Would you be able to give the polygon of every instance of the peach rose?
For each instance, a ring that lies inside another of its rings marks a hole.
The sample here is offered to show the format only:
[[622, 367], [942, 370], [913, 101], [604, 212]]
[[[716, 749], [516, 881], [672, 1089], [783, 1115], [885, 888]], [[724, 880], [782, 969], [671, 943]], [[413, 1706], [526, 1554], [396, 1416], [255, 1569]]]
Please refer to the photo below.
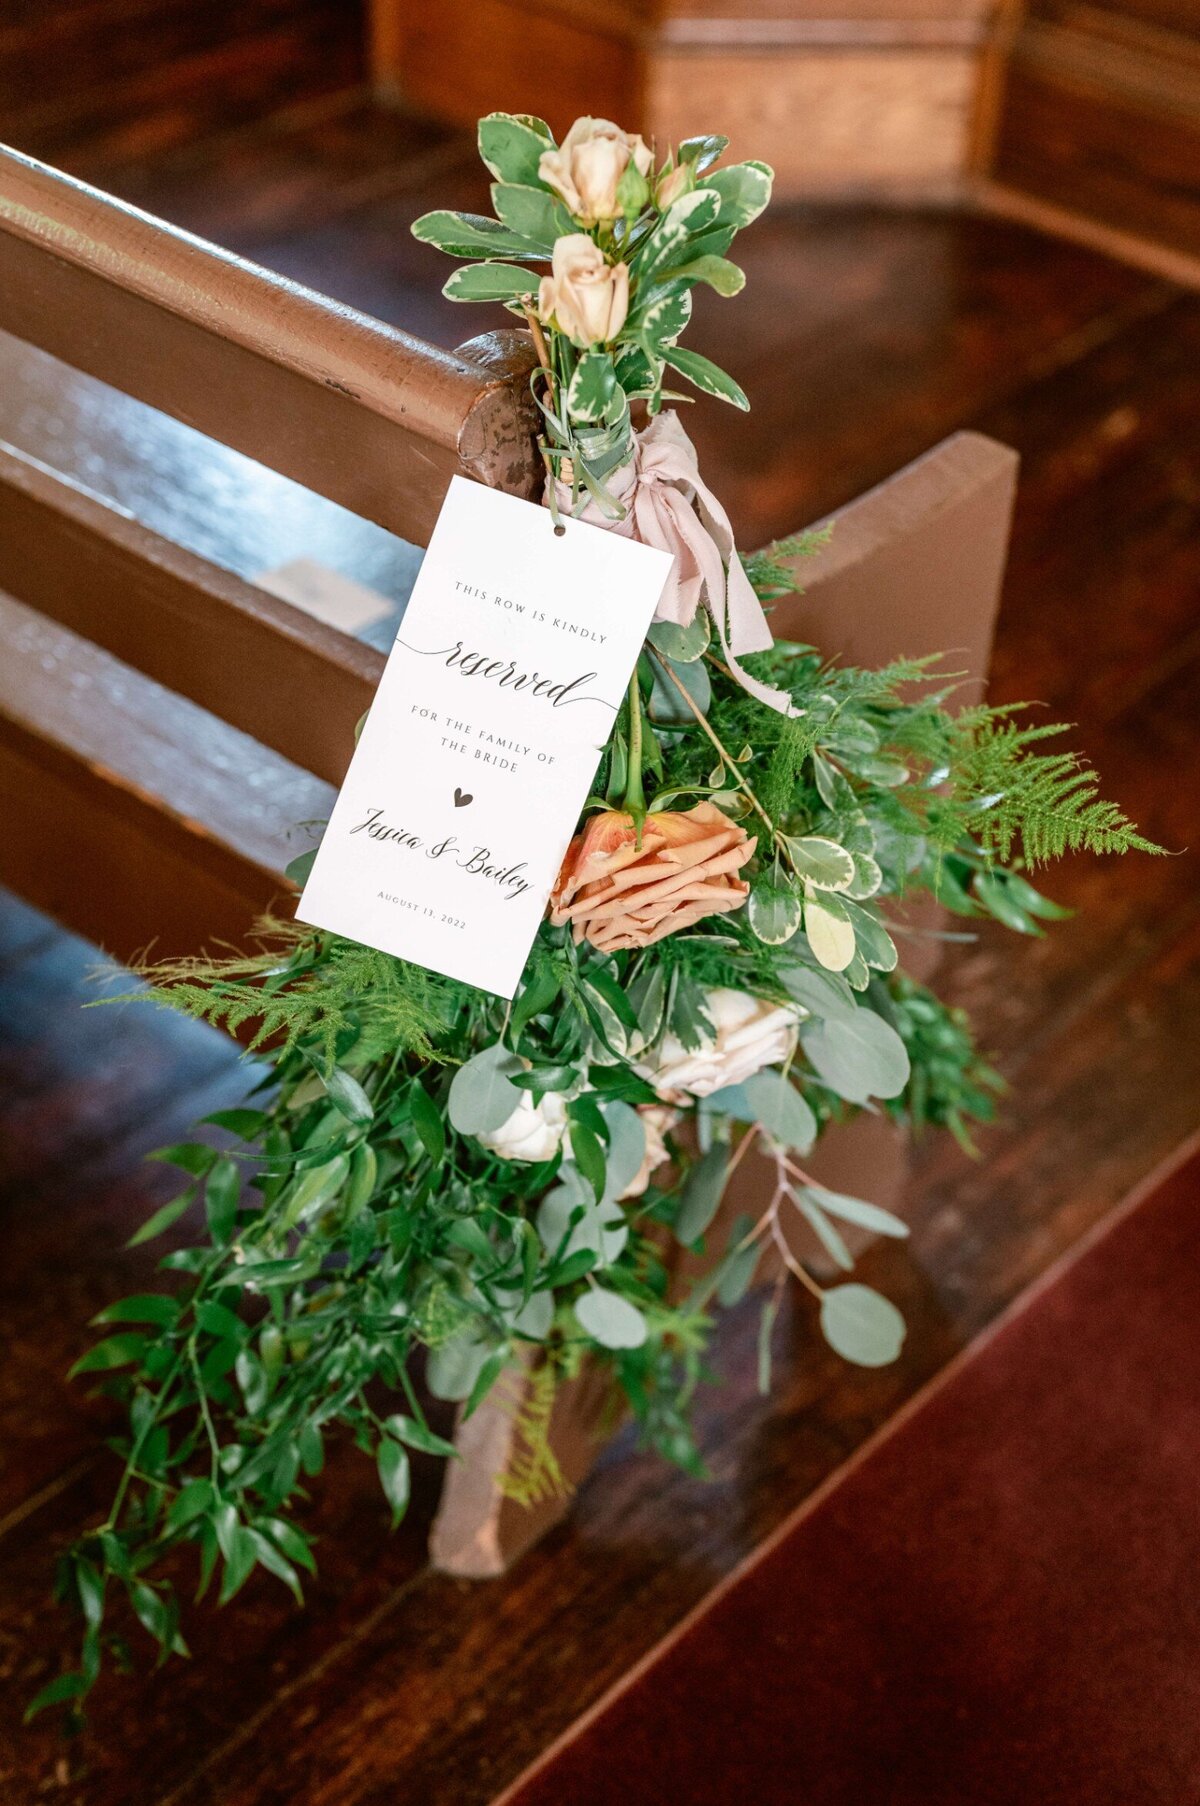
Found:
[[653, 162], [652, 154], [639, 135], [626, 133], [610, 121], [583, 116], [574, 122], [560, 146], [542, 153], [539, 163], [539, 178], [556, 192], [576, 219], [589, 226], [618, 217], [624, 212], [617, 198], [618, 185], [631, 158], [642, 177], [648, 176]]
[[580, 350], [612, 339], [619, 333], [627, 317], [629, 298], [629, 270], [624, 263], [609, 265], [599, 247], [585, 234], [569, 234], [555, 240], [552, 256], [552, 273], [540, 279], [537, 309], [542, 324], [555, 324]]
[[688, 811], [653, 813], [646, 818], [639, 848], [631, 815], [611, 810], [596, 814], [571, 843], [551, 896], [551, 922], [558, 927], [570, 922], [576, 942], [586, 939], [604, 952], [645, 947], [708, 916], [738, 909], [747, 897], [750, 885], [736, 874], [753, 854], [757, 842], [710, 801], [702, 801]]

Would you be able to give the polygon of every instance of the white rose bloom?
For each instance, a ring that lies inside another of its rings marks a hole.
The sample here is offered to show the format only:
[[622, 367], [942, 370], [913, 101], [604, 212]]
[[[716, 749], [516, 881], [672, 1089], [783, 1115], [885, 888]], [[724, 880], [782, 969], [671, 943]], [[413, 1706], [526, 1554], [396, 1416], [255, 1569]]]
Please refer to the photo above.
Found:
[[537, 311], [543, 325], [552, 321], [581, 349], [613, 339], [626, 321], [629, 299], [629, 270], [624, 263], [609, 265], [599, 247], [585, 234], [567, 234], [555, 241], [552, 256], [552, 273], [540, 280]]
[[664, 1137], [679, 1121], [679, 1110], [663, 1105], [642, 1105], [636, 1109], [645, 1133], [645, 1152], [642, 1163], [636, 1175], [620, 1196], [620, 1201], [638, 1197], [644, 1193], [655, 1170], [669, 1158]]
[[542, 153], [539, 162], [539, 178], [557, 193], [573, 216], [586, 226], [620, 217], [623, 211], [616, 197], [620, 180], [631, 158], [642, 175], [647, 177], [653, 165], [652, 153], [639, 135], [626, 133], [610, 121], [585, 117], [577, 118], [559, 147]]
[[528, 1163], [539, 1163], [552, 1158], [561, 1146], [567, 1128], [567, 1107], [562, 1095], [549, 1092], [536, 1104], [530, 1092], [522, 1092], [521, 1100], [511, 1115], [499, 1129], [476, 1136], [480, 1142], [503, 1159]]
[[705, 1011], [717, 1031], [694, 1050], [688, 1050], [674, 1034], [667, 1033], [645, 1062], [636, 1064], [638, 1073], [649, 1081], [666, 1104], [683, 1104], [691, 1097], [705, 1097], [727, 1086], [740, 1083], [764, 1067], [783, 1061], [793, 1049], [800, 1012], [795, 1006], [774, 1004], [740, 991], [719, 988], [705, 997]]

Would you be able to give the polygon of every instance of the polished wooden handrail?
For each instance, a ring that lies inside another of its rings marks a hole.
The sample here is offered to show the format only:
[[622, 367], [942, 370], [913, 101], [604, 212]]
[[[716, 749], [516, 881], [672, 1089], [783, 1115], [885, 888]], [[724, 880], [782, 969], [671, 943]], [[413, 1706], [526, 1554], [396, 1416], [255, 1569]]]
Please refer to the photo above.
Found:
[[12, 149], [0, 146], [0, 327], [399, 534], [424, 544], [451, 475], [457, 471], [520, 494], [532, 494], [540, 472], [519, 379], [428, 344], [183, 232]]

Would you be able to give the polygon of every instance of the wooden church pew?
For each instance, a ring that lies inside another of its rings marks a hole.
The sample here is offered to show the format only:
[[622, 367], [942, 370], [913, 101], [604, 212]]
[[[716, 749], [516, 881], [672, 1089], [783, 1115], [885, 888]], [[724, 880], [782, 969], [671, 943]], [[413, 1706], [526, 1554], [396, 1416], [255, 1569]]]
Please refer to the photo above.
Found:
[[[283, 869], [328, 811], [450, 475], [456, 472], [528, 497], [541, 483], [527, 383], [529, 349], [517, 333], [489, 333], [449, 355], [204, 244], [11, 151], [0, 150], [0, 788], [5, 814], [0, 880], [119, 957], [243, 939], [253, 917], [285, 893]], [[840, 512], [831, 544], [799, 573], [807, 591], [776, 606], [775, 630], [863, 663], [947, 649], [977, 695], [986, 667], [1007, 541], [1016, 459], [1007, 448], [961, 432]], [[431, 1548], [438, 1563], [462, 1574], [496, 1573], [563, 1511], [558, 1500], [524, 1513], [496, 1488], [512, 1420], [499, 1405], [483, 1407], [461, 1433], [466, 1461], [452, 1464]], [[251, 579], [291, 550], [314, 551], [339, 573], [384, 593], [393, 608], [368, 645], [273, 597]], [[881, 1120], [866, 1118], [829, 1138], [819, 1154], [827, 1181], [882, 1196], [903, 1155]], [[557, 1402], [554, 1438], [569, 1479], [587, 1470], [604, 1389], [587, 1375]]]

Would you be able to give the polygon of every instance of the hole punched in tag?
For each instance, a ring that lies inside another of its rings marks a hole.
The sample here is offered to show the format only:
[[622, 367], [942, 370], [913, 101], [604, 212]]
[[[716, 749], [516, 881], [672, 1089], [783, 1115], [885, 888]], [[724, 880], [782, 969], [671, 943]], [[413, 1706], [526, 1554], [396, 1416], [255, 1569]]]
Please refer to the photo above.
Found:
[[555, 537], [561, 537], [565, 536], [566, 530], [565, 525], [560, 521], [554, 525], [553, 532]]

